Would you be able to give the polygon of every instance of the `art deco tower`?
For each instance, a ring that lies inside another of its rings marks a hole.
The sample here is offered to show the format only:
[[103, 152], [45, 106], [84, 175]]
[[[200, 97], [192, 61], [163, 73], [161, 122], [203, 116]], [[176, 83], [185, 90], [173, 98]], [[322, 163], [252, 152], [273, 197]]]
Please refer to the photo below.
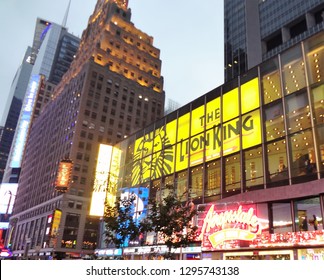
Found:
[[[153, 38], [136, 28], [131, 21], [131, 11], [128, 7], [128, 1], [106, 0], [99, 0], [83, 34], [78, 52], [68, 71], [55, 89], [53, 100], [47, 104], [40, 116], [33, 122], [25, 150], [18, 190], [10, 225], [11, 233], [6, 242], [11, 244], [15, 255], [49, 257], [54, 255], [61, 256], [68, 254], [80, 256], [81, 253], [91, 253], [95, 247], [97, 239], [98, 219], [88, 216], [99, 143], [115, 144], [140, 128], [162, 117], [163, 113], [165, 95], [163, 89], [163, 79], [160, 74], [161, 69], [160, 52], [153, 45]], [[59, 193], [55, 188], [59, 164], [63, 159], [70, 159], [73, 163], [70, 185], [66, 193]]]

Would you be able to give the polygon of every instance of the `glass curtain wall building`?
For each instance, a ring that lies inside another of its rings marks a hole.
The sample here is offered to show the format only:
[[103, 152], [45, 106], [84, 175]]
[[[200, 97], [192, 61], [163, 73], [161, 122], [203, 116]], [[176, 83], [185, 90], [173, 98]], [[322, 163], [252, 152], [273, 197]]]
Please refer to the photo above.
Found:
[[[234, 240], [221, 242], [214, 247], [202, 240], [201, 257], [216, 259], [253, 258], [253, 250], [258, 252], [257, 259], [280, 259], [303, 258], [324, 258], [323, 218], [324, 168], [324, 85], [323, 81], [324, 55], [324, 33], [321, 32], [254, 68], [237, 78], [215, 89], [168, 115], [114, 146], [113, 152], [114, 164], [118, 161], [119, 171], [110, 169], [111, 184], [107, 189], [118, 194], [130, 190], [147, 188], [151, 198], [163, 198], [166, 194], [166, 185], [173, 184], [178, 196], [193, 200], [200, 212], [198, 216], [198, 224], [199, 228], [207, 220], [200, 216], [212, 202], [221, 210], [244, 211], [244, 205], [253, 205], [253, 210], [259, 222], [257, 235], [248, 241], [240, 242]], [[312, 220], [314, 214], [318, 222], [316, 232]], [[306, 249], [312, 249], [316, 256], [310, 256]], [[276, 252], [262, 253], [265, 248]], [[239, 251], [230, 254], [227, 249]], [[309, 233], [306, 238], [303, 232]]]
[[224, 3], [224, 35], [225, 49], [224, 53], [225, 81], [231, 80], [264, 61], [282, 52], [288, 48], [324, 29], [324, 4], [323, 0], [311, 0], [307, 1], [299, 0], [292, 1], [286, 0], [226, 0]]

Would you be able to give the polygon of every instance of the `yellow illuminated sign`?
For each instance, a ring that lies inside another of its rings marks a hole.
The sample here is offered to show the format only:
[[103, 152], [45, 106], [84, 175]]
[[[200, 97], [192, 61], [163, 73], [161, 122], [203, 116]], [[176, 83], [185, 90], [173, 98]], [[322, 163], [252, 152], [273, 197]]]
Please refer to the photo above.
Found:
[[61, 219], [62, 213], [62, 211], [58, 209], [55, 209], [54, 211], [50, 234], [54, 237], [58, 232]]
[[236, 88], [232, 90], [223, 95], [222, 117], [223, 117], [222, 121], [225, 122], [238, 116], [239, 114], [239, 101], [238, 88]]
[[108, 145], [100, 144], [99, 149], [96, 169], [95, 173], [95, 177], [92, 196], [90, 210], [90, 215], [97, 216], [103, 216], [108, 183], [108, 178], [110, 170], [111, 165], [112, 151], [113, 147]]
[[241, 86], [241, 113], [244, 114], [255, 109], [260, 107], [259, 89], [259, 85], [258, 78], [256, 78], [246, 83]]
[[185, 139], [189, 137], [189, 133], [190, 129], [189, 125], [190, 113], [188, 113], [184, 115], [180, 117], [179, 116], [178, 123], [177, 139], [178, 143], [181, 139]]
[[200, 117], [202, 120], [203, 118], [206, 124], [206, 130], [210, 129], [211, 128], [220, 124], [221, 120], [220, 121], [221, 113], [221, 98], [219, 97], [211, 101], [206, 104], [206, 113], [205, 115]]
[[[189, 166], [197, 165], [202, 163], [205, 157], [207, 161], [218, 158], [222, 155], [228, 155], [261, 143], [261, 126], [260, 111], [255, 109], [259, 108], [260, 104], [259, 95], [259, 86], [258, 77], [240, 86], [241, 100], [239, 96], [239, 89], [236, 88], [212, 100], [206, 104], [195, 109], [191, 113], [187, 113], [172, 121], [160, 128], [139, 138], [135, 141], [134, 156], [134, 161], [132, 171], [132, 184], [133, 186], [149, 180], [157, 179], [164, 175], [168, 175], [185, 169]], [[240, 110], [245, 113], [240, 116]]]
[[118, 148], [114, 147], [112, 151], [111, 162], [110, 167], [110, 171], [108, 179], [108, 185], [106, 193], [106, 204], [111, 207], [114, 207], [116, 198], [117, 191], [119, 180], [120, 167], [121, 157], [121, 150]]
[[200, 117], [205, 115], [204, 108], [205, 110], [204, 105], [193, 110], [191, 114], [191, 135], [195, 135], [203, 131], [205, 126], [205, 120]]
[[242, 148], [245, 149], [255, 146], [261, 143], [262, 139], [261, 138], [261, 125], [260, 110], [257, 110], [242, 116], [243, 123], [242, 124]]

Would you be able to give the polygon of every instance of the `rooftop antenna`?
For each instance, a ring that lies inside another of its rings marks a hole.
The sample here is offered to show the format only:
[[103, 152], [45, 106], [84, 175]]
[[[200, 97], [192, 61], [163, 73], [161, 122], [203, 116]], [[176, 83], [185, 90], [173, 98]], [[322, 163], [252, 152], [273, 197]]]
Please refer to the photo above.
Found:
[[62, 24], [62, 27], [66, 28], [66, 25], [69, 11], [71, 2], [71, 0], [69, 0], [69, 3], [66, 11], [65, 14]]

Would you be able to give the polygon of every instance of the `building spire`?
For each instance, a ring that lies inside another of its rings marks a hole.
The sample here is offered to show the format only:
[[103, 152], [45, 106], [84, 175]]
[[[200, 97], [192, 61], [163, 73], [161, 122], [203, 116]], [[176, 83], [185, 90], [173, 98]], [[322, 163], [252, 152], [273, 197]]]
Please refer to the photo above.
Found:
[[66, 11], [65, 14], [62, 24], [62, 27], [66, 27], [68, 15], [70, 7], [71, 1], [72, 0], [69, 0], [68, 6]]

